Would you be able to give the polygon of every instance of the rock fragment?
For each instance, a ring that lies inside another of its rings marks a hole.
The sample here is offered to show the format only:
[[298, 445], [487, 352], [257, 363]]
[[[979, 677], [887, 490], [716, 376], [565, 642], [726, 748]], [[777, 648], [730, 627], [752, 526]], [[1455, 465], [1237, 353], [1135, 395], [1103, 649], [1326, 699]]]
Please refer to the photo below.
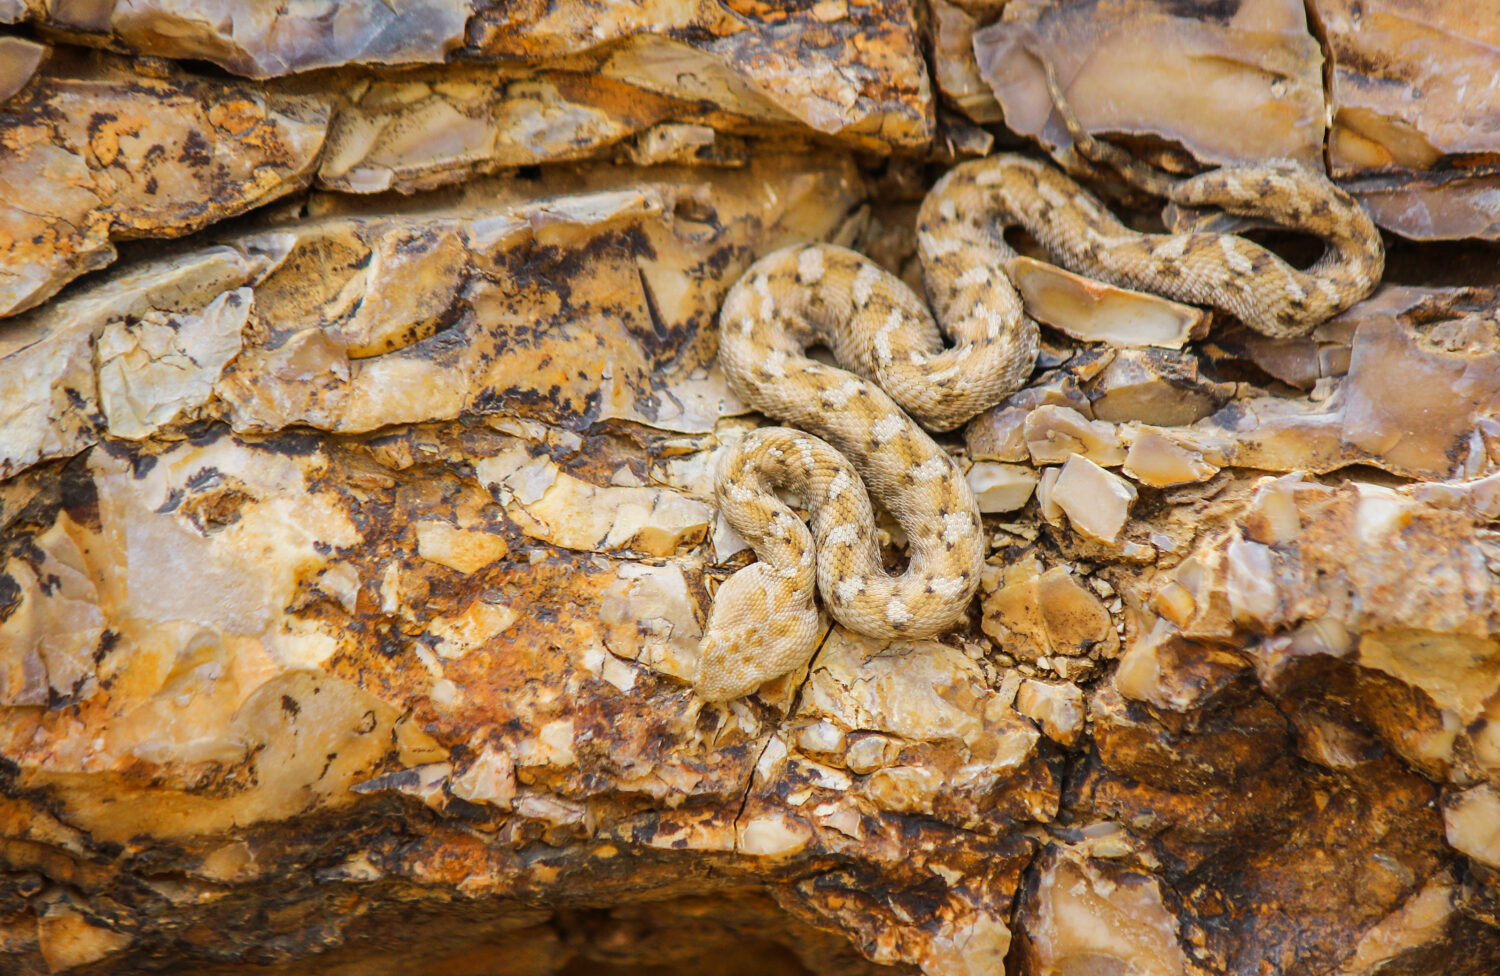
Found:
[[1024, 936], [1018, 947], [1030, 973], [1066, 973], [1078, 967], [1117, 967], [1119, 971], [1152, 976], [1179, 976], [1190, 971], [1187, 957], [1179, 943], [1177, 922], [1165, 904], [1158, 880], [1151, 873], [1083, 855], [1076, 851], [1054, 848], [1042, 856], [1034, 897], [1028, 901], [1024, 917]]
[[979, 504], [981, 514], [989, 514], [1013, 511], [1024, 507], [1034, 492], [1038, 479], [1035, 471], [1025, 466], [1003, 464], [985, 461], [973, 462], [966, 476]]
[[1096, 666], [1092, 660], [1071, 661], [1062, 659], [1110, 659], [1121, 646], [1110, 614], [1096, 596], [1080, 584], [1067, 567], [1055, 566], [1042, 572], [1033, 559], [1006, 568], [986, 589], [982, 602], [984, 632], [1011, 657], [1049, 667], [1071, 678], [1082, 674]]
[[38, 305], [79, 275], [114, 261], [114, 241], [142, 237], [177, 237], [294, 192], [310, 181], [330, 118], [327, 99], [268, 90], [246, 82], [196, 77], [180, 71], [145, 77], [121, 59], [96, 54], [88, 57], [54, 57], [18, 95], [0, 104], [0, 317]]
[[1151, 295], [1086, 278], [1054, 265], [1019, 254], [1006, 262], [1006, 272], [1023, 298], [1028, 315], [1076, 339], [1122, 347], [1146, 346], [1180, 348], [1192, 339], [1202, 338], [1208, 329], [1210, 317], [1204, 310]]
[[1122, 349], [1115, 354], [1103, 371], [1087, 385], [1096, 419], [1116, 423], [1130, 421], [1164, 427], [1187, 426], [1210, 415], [1228, 399], [1228, 389], [1208, 382], [1201, 377], [1197, 357], [1162, 350]]
[[[1003, 19], [976, 32], [974, 43], [980, 71], [1002, 105], [1008, 127], [1052, 146], [1069, 146], [1070, 140], [1048, 97], [1043, 64], [1051, 66], [1080, 122], [1090, 131], [1145, 136], [1180, 145], [1205, 163], [1290, 157], [1319, 166], [1323, 132], [1322, 59], [1302, 5], [1286, 0], [1247, 0], [1212, 16], [1193, 15], [1154, 0], [1092, 0], [1059, 4], [1038, 2], [1008, 5]], [[1242, 112], [1224, 113], [1225, 103], [1235, 104]]]
[[1137, 491], [1127, 482], [1082, 455], [1072, 454], [1062, 467], [1049, 494], [1051, 502], [1066, 514], [1071, 525], [1086, 537], [1111, 545], [1117, 542], [1128, 518], [1130, 508], [1137, 496]]
[[[1318, 9], [1324, 24], [1331, 58], [1329, 156], [1333, 175], [1347, 182], [1381, 225], [1414, 239], [1495, 238], [1500, 231], [1495, 211], [1484, 202], [1494, 196], [1498, 180], [1493, 175], [1464, 172], [1477, 162], [1494, 159], [1500, 148], [1500, 130], [1490, 123], [1500, 106], [1489, 82], [1497, 68], [1494, 25], [1488, 15], [1476, 9], [1405, 0], [1362, 5], [1344, 0], [1319, 0]], [[1447, 171], [1459, 158], [1465, 161], [1456, 171]]]
[[1071, 408], [1052, 405], [1042, 405], [1029, 412], [1021, 428], [1033, 465], [1061, 464], [1074, 455], [1079, 455], [1101, 466], [1117, 466], [1125, 460], [1125, 449], [1121, 446], [1113, 425], [1100, 420], [1090, 420]]

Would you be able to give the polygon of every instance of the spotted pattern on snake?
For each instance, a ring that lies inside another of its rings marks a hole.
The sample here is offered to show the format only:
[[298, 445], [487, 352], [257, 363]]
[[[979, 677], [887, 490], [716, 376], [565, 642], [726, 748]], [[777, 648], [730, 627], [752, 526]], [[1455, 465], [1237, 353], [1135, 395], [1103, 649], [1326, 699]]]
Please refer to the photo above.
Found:
[[1265, 218], [1285, 228], [1323, 238], [1326, 251], [1307, 271], [1299, 271], [1273, 252], [1246, 238], [1225, 233], [1147, 234], [1127, 228], [1076, 182], [1048, 164], [1017, 156], [1002, 156], [963, 163], [946, 174], [930, 192], [918, 219], [925, 260], [933, 247], [955, 249], [957, 239], [991, 240], [993, 215], [1010, 215], [1067, 267], [1082, 275], [1229, 313], [1257, 332], [1275, 338], [1299, 337], [1368, 294], [1383, 275], [1384, 251], [1378, 230], [1358, 203], [1324, 177], [1288, 161], [1221, 167], [1165, 187], [1170, 201], [1187, 210], [1211, 209], [1242, 216]]
[[[719, 361], [732, 390], [753, 408], [799, 429], [763, 428], [743, 437], [720, 461], [715, 488], [721, 512], [756, 552], [759, 561], [733, 574], [717, 592], [699, 651], [698, 693], [708, 701], [732, 700], [809, 661], [821, 631], [814, 590], [837, 622], [856, 632], [883, 639], [932, 637], [963, 617], [978, 585], [985, 550], [977, 505], [959, 467], [912, 419], [933, 430], [951, 430], [1023, 386], [1035, 365], [1039, 332], [1001, 268], [1014, 251], [1002, 239], [1006, 227], [1020, 224], [1067, 266], [1083, 274], [1227, 311], [1267, 336], [1298, 336], [1370, 292], [1384, 270], [1380, 236], [1363, 210], [1330, 182], [1284, 163], [1222, 168], [1175, 184], [1170, 195], [1181, 206], [1251, 214], [1325, 238], [1326, 255], [1304, 273], [1248, 239], [1222, 234], [1149, 235], [1128, 229], [1078, 184], [1047, 164], [1012, 154], [961, 163], [942, 178], [923, 201], [917, 227], [924, 282], [937, 319], [904, 283], [855, 251], [823, 243], [788, 247], [758, 260], [732, 287], [721, 309]], [[894, 517], [909, 538], [910, 560], [906, 571], [893, 577], [882, 568], [870, 495]], [[774, 494], [778, 487], [799, 496], [809, 512], [811, 530]], [[813, 345], [826, 345], [844, 369], [824, 365], [806, 354]]]

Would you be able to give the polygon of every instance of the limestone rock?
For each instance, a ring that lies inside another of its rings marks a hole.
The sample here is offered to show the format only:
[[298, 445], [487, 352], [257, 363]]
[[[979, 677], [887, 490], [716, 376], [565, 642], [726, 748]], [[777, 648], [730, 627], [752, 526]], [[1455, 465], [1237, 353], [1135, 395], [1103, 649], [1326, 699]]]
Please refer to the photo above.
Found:
[[19, 37], [3, 36], [0, 40], [0, 82], [0, 104], [10, 99], [31, 81], [42, 63], [50, 53], [49, 47]]
[[310, 181], [328, 124], [328, 105], [318, 98], [272, 92], [250, 83], [196, 78], [178, 71], [147, 77], [118, 60], [101, 56], [67, 57], [58, 54], [9, 101], [0, 100], [0, 315], [12, 314], [42, 302], [79, 274], [110, 264], [116, 254], [111, 242], [133, 237], [175, 237], [291, 193]]
[[1042, 572], [1034, 557], [1007, 567], [986, 582], [982, 603], [984, 632], [1010, 657], [1058, 672], [1064, 677], [1079, 678], [1115, 656], [1120, 646], [1115, 622], [1099, 598], [1083, 586], [1068, 568], [1056, 565]]
[[[1088, 127], [1167, 169], [1282, 154], [1321, 166], [1326, 116], [1332, 171], [1391, 228], [1412, 237], [1490, 234], [1484, 10], [1250, 0], [1206, 7], [1140, 0], [613, 3], [197, 5], [0, 0], [0, 77], [0, 688], [0, 972], [33, 973], [810, 973], [1487, 976], [1500, 970], [1500, 338], [1500, 303], [1487, 250], [1392, 241], [1389, 284], [1300, 340], [1268, 340], [1189, 308], [1070, 277], [1021, 234], [1009, 266], [1042, 330], [1036, 374], [964, 432], [939, 438], [977, 490], [989, 554], [978, 604], [950, 634], [889, 644], [828, 627], [809, 666], [730, 703], [706, 705], [691, 690], [702, 626], [720, 583], [754, 556], [716, 510], [713, 469], [722, 452], [762, 422], [729, 392], [715, 364], [718, 302], [743, 268], [776, 246], [813, 239], [856, 246], [916, 286], [915, 206], [949, 160], [1031, 138], [1065, 150], [1039, 71], [1051, 66]], [[1131, 227], [1159, 229], [1156, 205], [1103, 188]], [[882, 554], [898, 569], [907, 540], [886, 520]], [[1307, 243], [1252, 230], [1300, 263]]]
[[[1363, 463], [1406, 477], [1471, 478], [1492, 472], [1500, 461], [1491, 445], [1496, 441], [1495, 415], [1500, 406], [1500, 347], [1492, 319], [1457, 312], [1434, 327], [1420, 328], [1413, 314], [1421, 304], [1408, 294], [1382, 308], [1379, 294], [1360, 313], [1346, 349], [1346, 366], [1335, 365], [1314, 384], [1318, 396], [1292, 398], [1261, 394], [1244, 395], [1189, 427], [1153, 428], [1124, 425], [1123, 438], [1136, 439], [1149, 431], [1163, 436], [1189, 455], [1220, 467], [1230, 464], [1273, 471], [1307, 470], [1321, 473]], [[1315, 361], [1321, 356], [1313, 342], [1304, 347]]]
[[[540, 931], [535, 898], [553, 903], [569, 885], [590, 905], [681, 900], [724, 926], [635, 949], [645, 959], [695, 959], [734, 939], [761, 938], [818, 969], [863, 970], [860, 958], [955, 973], [999, 963], [1008, 952], [1014, 895], [1035, 843], [1010, 826], [1056, 815], [1058, 753], [987, 665], [940, 643], [885, 649], [836, 632], [794, 710], [795, 679], [764, 698], [706, 710], [687, 688], [708, 592], [726, 572], [706, 553], [713, 454], [745, 427], [712, 364], [714, 309], [736, 270], [786, 237], [836, 236], [864, 188], [845, 158], [811, 156], [757, 162], [704, 183], [694, 171], [610, 169], [479, 187], [444, 204], [371, 213], [335, 199], [313, 201], [308, 218], [256, 228], [163, 258], [135, 262], [11, 323], [7, 380], [22, 408], [7, 425], [0, 735], [9, 766], [10, 869], [44, 879], [5, 938], [26, 968], [139, 967], [149, 956], [235, 964], [358, 957], [400, 915], [432, 919], [411, 934], [489, 952]], [[574, 957], [607, 958], [610, 935], [579, 922], [566, 952], [543, 939], [528, 951], [541, 972]], [[136, 875], [114, 857], [125, 848], [174, 851], [151, 875], [149, 894], [123, 905], [112, 894]], [[932, 924], [912, 925], [907, 902], [942, 892]], [[288, 910], [245, 919], [231, 906], [244, 898]], [[712, 861], [725, 882], [704, 888], [695, 867]]]
[[[1215, 901], [1213, 926], [1202, 927], [1190, 892], [1178, 918], [1185, 942], [1229, 972], [1269, 951], [1264, 939], [1305, 947], [1298, 955], [1362, 960], [1339, 972], [1377, 972], [1381, 963], [1413, 953], [1434, 954], [1459, 971], [1478, 972], [1493, 964], [1495, 944], [1459, 906], [1484, 897], [1482, 883], [1457, 887], [1445, 861], [1435, 800], [1449, 783], [1445, 838], [1472, 856], [1487, 857], [1483, 783], [1493, 779], [1486, 743], [1493, 668], [1495, 567], [1490, 482], [1434, 494], [1423, 486], [1399, 491], [1362, 483], [1333, 488], [1291, 477], [1260, 482], [1226, 532], [1213, 537], [1163, 579], [1161, 598], [1124, 655], [1114, 681], [1090, 702], [1101, 760], [1090, 787], [1104, 818], [1133, 821], [1153, 834], [1159, 855], [1180, 844], [1194, 871], [1259, 877], [1280, 892], [1276, 903], [1300, 905], [1294, 920], [1267, 917], [1261, 900]], [[1359, 875], [1362, 941], [1321, 928], [1322, 886], [1340, 872]], [[1219, 846], [1251, 819], [1282, 825], [1251, 850]], [[1336, 827], [1341, 806], [1359, 810], [1356, 822], [1386, 824], [1380, 835], [1351, 836]], [[1200, 807], [1171, 814], [1146, 797], [1163, 786]], [[1366, 852], [1359, 858], [1328, 859], [1351, 841]], [[1311, 766], [1286, 765], [1287, 746]], [[1480, 961], [1454, 958], [1480, 945]], [[1231, 724], [1244, 746], [1223, 739]], [[1186, 600], [1165, 591], [1185, 588]], [[1200, 784], [1185, 793], [1183, 779]]]
[[399, 0], [390, 4], [330, 3], [273, 8], [222, 0], [205, 5], [161, 0], [91, 4], [67, 0], [24, 0], [19, 10], [0, 20], [31, 20], [64, 34], [159, 57], [208, 60], [235, 74], [261, 78], [352, 62], [394, 64], [439, 61], [462, 44], [471, 6], [458, 0]]
[[937, 50], [933, 65], [938, 89], [942, 96], [973, 123], [992, 123], [1001, 121], [1003, 116], [998, 102], [980, 74], [973, 47], [973, 36], [977, 26], [976, 18], [961, 6], [942, 0], [933, 0], [931, 6]]
[[[170, 3], [92, 7], [40, 4], [24, 14], [78, 39], [89, 38], [159, 57], [206, 59], [265, 83], [198, 75], [154, 59], [81, 54], [76, 48], [58, 49], [41, 68], [42, 45], [3, 37], [0, 118], [0, 316], [35, 306], [80, 274], [113, 261], [113, 241], [179, 236], [295, 192], [313, 180], [330, 189], [358, 193], [426, 189], [505, 169], [553, 161], [628, 155], [640, 161], [743, 165], [743, 139], [832, 140], [876, 152], [921, 150], [933, 136], [933, 111], [911, 11], [902, 0], [872, 7], [823, 4], [807, 16], [734, 18], [671, 3], [570, 5], [534, 20], [487, 14], [474, 21], [470, 63], [395, 71], [350, 66], [440, 62], [463, 38], [472, 10], [441, 1], [257, 11], [226, 1], [211, 11]], [[677, 24], [672, 37], [656, 31], [664, 17]]]
[[1205, 311], [1151, 295], [1096, 281], [1021, 254], [1006, 261], [1007, 273], [1022, 296], [1029, 316], [1084, 342], [1103, 342], [1122, 347], [1142, 346], [1180, 347], [1191, 339], [1200, 338], [1207, 332], [1209, 317]]
[[[1009, 127], [1062, 150], [1072, 144], [1047, 96], [1044, 71], [1051, 68], [1084, 126], [1092, 132], [1128, 136], [1170, 159], [1182, 151], [1204, 163], [1289, 157], [1320, 169], [1326, 111], [1329, 172], [1356, 195], [1382, 226], [1412, 239], [1494, 238], [1498, 232], [1493, 197], [1498, 179], [1488, 172], [1498, 147], [1488, 81], [1495, 74], [1492, 9], [1410, 0], [1376, 3], [1323, 0], [1306, 8], [1317, 21], [1311, 29], [1302, 5], [1279, 0], [1244, 0], [1209, 14], [1149, 1], [1010, 3], [999, 20], [973, 32], [978, 71], [994, 91]], [[1318, 38], [1325, 39], [1331, 69], [1326, 94], [1320, 78], [1324, 61]]]
[[[716, 106], [721, 111], [799, 123], [815, 132], [864, 137], [870, 144], [914, 148], [932, 137], [932, 110], [925, 66], [919, 52], [913, 9], [906, 0], [854, 3], [830, 0], [800, 10], [747, 3], [724, 7], [667, 0], [490, 5], [450, 0], [403, 0], [393, 4], [315, 3], [276, 9], [226, 0], [204, 7], [167, 0], [81, 4], [68, 0], [31, 0], [0, 16], [0, 22], [30, 20], [73, 38], [163, 58], [208, 60], [234, 74], [263, 79], [346, 65], [438, 65], [457, 55], [465, 60], [555, 66], [565, 74], [557, 82], [544, 75], [538, 88], [513, 93], [532, 98], [534, 128], [574, 126], [563, 106], [535, 100], [559, 81], [576, 114], [619, 112], [611, 100], [654, 96]], [[437, 87], [457, 104], [448, 111], [483, 107], [484, 93], [464, 90], [484, 82], [460, 69]], [[442, 115], [442, 98], [427, 106], [427, 112]]]
[[1323, 136], [1322, 57], [1308, 28], [1303, 4], [1284, 0], [1241, 0], [1202, 13], [1155, 0], [1070, 0], [1064, 3], [1010, 2], [1001, 20], [974, 33], [979, 69], [996, 94], [1010, 129], [1039, 138], [1049, 147], [1068, 146], [1071, 142], [1047, 95], [1045, 70], [1050, 66], [1076, 115], [1088, 131], [1146, 136], [1176, 144], [1207, 163], [1284, 157], [1318, 165]]
[[[382, 426], [489, 413], [517, 403], [525, 416], [582, 428], [604, 418], [633, 418], [683, 431], [708, 431], [730, 394], [712, 371], [707, 337], [696, 342], [701, 355], [658, 389], [653, 367], [668, 330], [710, 321], [727, 283], [689, 270], [713, 259], [732, 269], [747, 263], [755, 249], [750, 235], [763, 232], [819, 236], [835, 231], [857, 189], [857, 176], [838, 162], [792, 162], [780, 184], [767, 183], [763, 164], [725, 177], [728, 195], [705, 199], [689, 174], [656, 171], [648, 184], [634, 170], [604, 171], [593, 193], [550, 195], [538, 186], [507, 194], [503, 186], [475, 187], [473, 198], [432, 213], [358, 216], [327, 212], [322, 218], [225, 239], [225, 243], [131, 268], [12, 322], [0, 351], [0, 387], [7, 390], [0, 470], [13, 472], [46, 458], [70, 456], [102, 436], [134, 439], [201, 419], [221, 418], [240, 432], [269, 432], [299, 424], [332, 431], [368, 431]], [[572, 349], [571, 334], [595, 334], [573, 301], [614, 323], [614, 332], [599, 336], [591, 364], [571, 353], [566, 367], [537, 349]], [[521, 321], [541, 330], [536, 344], [501, 349]], [[546, 275], [574, 273], [575, 291], [565, 303], [547, 286]], [[540, 314], [557, 318], [555, 327], [538, 327]], [[540, 370], [521, 366], [525, 357], [539, 357]]]
[[752, 115], [776, 114], [819, 133], [866, 137], [878, 144], [914, 148], [930, 138], [932, 129], [929, 81], [920, 56], [912, 6], [904, 0], [859, 3], [831, 0], [797, 8], [742, 2], [723, 6], [656, 0], [627, 4], [589, 1], [580, 3], [479, 8], [469, 29], [470, 49], [480, 59], [553, 59], [570, 62], [596, 53], [598, 73], [647, 91], [717, 104], [732, 112], [743, 106], [761, 106]]
[[1496, 177], [1465, 171], [1491, 168], [1500, 148], [1500, 128], [1494, 124], [1498, 97], [1489, 83], [1496, 70], [1494, 7], [1406, 1], [1367, 3], [1344, 0], [1319, 0], [1317, 7], [1326, 32], [1331, 60], [1329, 158], [1333, 174], [1349, 181], [1380, 224], [1413, 239], [1500, 236], [1500, 217], [1489, 203], [1498, 187]]

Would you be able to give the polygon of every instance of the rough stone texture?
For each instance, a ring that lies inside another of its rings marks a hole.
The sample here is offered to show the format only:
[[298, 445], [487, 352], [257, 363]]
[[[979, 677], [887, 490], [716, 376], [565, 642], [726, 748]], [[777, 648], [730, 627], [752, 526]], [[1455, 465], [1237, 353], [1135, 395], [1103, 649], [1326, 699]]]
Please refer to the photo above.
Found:
[[0, 103], [11, 98], [31, 81], [41, 64], [51, 52], [49, 47], [18, 37], [0, 36]]
[[[1176, 143], [1207, 163], [1283, 157], [1311, 164], [1318, 162], [1323, 137], [1321, 55], [1307, 27], [1304, 5], [1294, 0], [1241, 0], [1202, 12], [1161, 0], [1072, 0], [1059, 4], [1016, 0], [1006, 5], [1003, 19], [973, 35], [979, 70], [999, 98], [1009, 128], [1041, 139], [1050, 147], [1072, 144], [1048, 97], [1044, 66], [1050, 66], [1081, 123], [1091, 131], [1151, 136]], [[1225, 104], [1237, 106], [1233, 114], [1222, 111]]]
[[1500, 142], [1494, 90], [1497, 5], [1410, 1], [1319, 0], [1306, 6], [1287, 0], [1244, 0], [1202, 9], [1154, 0], [1067, 0], [1059, 3], [1016, 0], [976, 30], [973, 15], [945, 5], [938, 8], [939, 38], [973, 37], [974, 68], [960, 60], [938, 76], [942, 91], [955, 105], [985, 112], [985, 102], [972, 91], [971, 71], [977, 71], [994, 92], [1008, 126], [1059, 152], [1072, 144], [1047, 94], [1044, 70], [1050, 66], [1080, 120], [1090, 131], [1128, 136], [1181, 165], [1183, 151], [1205, 164], [1286, 156], [1322, 170], [1325, 144], [1329, 173], [1364, 202], [1380, 225], [1411, 239], [1495, 238], [1500, 232], [1495, 161]]
[[70, 0], [8, 0], [0, 9], [0, 21], [37, 23], [63, 36], [159, 57], [205, 59], [239, 75], [261, 78], [345, 63], [403, 64], [439, 61], [462, 44], [465, 25], [471, 13], [470, 5], [452, 0], [401, 0], [388, 4], [310, 2], [276, 7], [226, 0], [204, 4], [169, 0], [108, 0], [102, 4]]
[[167, 69], [146, 74], [117, 59], [101, 56], [68, 57], [58, 54], [0, 109], [0, 316], [37, 305], [81, 273], [104, 266], [116, 257], [112, 240], [181, 235], [295, 191], [310, 180], [328, 123], [327, 106], [316, 99], [270, 92], [250, 83], [203, 79]]
[[[1163, 165], [1278, 153], [1330, 163], [1387, 226], [1410, 236], [1488, 236], [1487, 187], [1488, 8], [1315, 4], [1260, 0], [1205, 7], [1140, 2], [604, 3], [220, 7], [1, 2], [0, 95], [0, 624], [0, 973], [561, 974], [584, 972], [1464, 976], [1500, 972], [1500, 308], [1484, 248], [1398, 245], [1382, 290], [1301, 340], [1269, 340], [1183, 307], [1060, 274], [1023, 238], [1011, 267], [1046, 330], [1033, 382], [945, 443], [980, 494], [991, 556], [969, 621], [939, 640], [883, 645], [830, 626], [811, 665], [729, 705], [706, 706], [689, 690], [702, 623], [719, 582], [752, 557], [713, 506], [714, 460], [754, 425], [715, 367], [717, 303], [754, 257], [794, 240], [856, 245], [915, 284], [913, 209], [948, 160], [1031, 135], [1062, 145], [1037, 68], [1051, 62], [1084, 122]], [[905, 539], [883, 524], [893, 566]]]
[[[1184, 903], [1182, 939], [1215, 971], [1251, 972], [1267, 958], [1288, 970], [1378, 972], [1377, 963], [1420, 965], [1419, 971], [1489, 972], [1500, 957], [1500, 943], [1464, 905], [1482, 885], [1456, 883], [1438, 832], [1438, 797], [1453, 786], [1492, 780], [1497, 772], [1486, 711], [1497, 687], [1495, 591], [1500, 582], [1493, 478], [1466, 491], [1425, 484], [1399, 491], [1360, 482], [1333, 488], [1293, 477], [1258, 482], [1235, 521], [1162, 578], [1161, 589], [1140, 623], [1143, 636], [1126, 652], [1112, 682], [1098, 688], [1090, 705], [1100, 752], [1081, 789], [1102, 817], [1146, 829]], [[1336, 910], [1362, 918], [1352, 927], [1328, 914], [1334, 902], [1322, 888], [1342, 858], [1356, 865], [1347, 877], [1361, 898]], [[1262, 832], [1251, 846], [1220, 846], [1236, 823], [1254, 820]], [[1393, 918], [1425, 897], [1434, 916], [1417, 926]], [[1365, 957], [1362, 967], [1336, 969], [1352, 955]]]
[[804, 5], [763, 4], [752, 0], [722, 4], [685, 3], [680, 0], [643, 0], [633, 3], [587, 0], [574, 4], [484, 6], [470, 25], [470, 46], [478, 57], [504, 60], [554, 58], [565, 64], [578, 57], [605, 77], [617, 78], [646, 91], [707, 101], [730, 109], [743, 104], [766, 106], [752, 115], [775, 113], [814, 132], [866, 137], [872, 143], [915, 150], [932, 137], [930, 84], [915, 28], [916, 10], [905, 0], [830, 0]]
[[[430, 189], [481, 174], [553, 161], [621, 157], [643, 163], [745, 164], [745, 138], [832, 142], [878, 153], [923, 150], [933, 135], [933, 107], [912, 9], [899, 0], [873, 6], [822, 4], [809, 12], [747, 11], [742, 17], [675, 3], [560, 5], [550, 13], [360, 4], [324, 11], [314, 4], [271, 11], [225, 3], [210, 16], [198, 5], [41, 6], [31, 13], [61, 30], [158, 56], [209, 60], [265, 83], [196, 74], [153, 58], [128, 59], [61, 49], [38, 71], [46, 47], [18, 38], [0, 39], [0, 317], [33, 307], [74, 278], [114, 260], [113, 240], [182, 235], [282, 197], [314, 180], [328, 189], [357, 193]], [[444, 46], [427, 47], [428, 34], [457, 14], [449, 32], [469, 24], [476, 38], [467, 63], [394, 71], [338, 65], [443, 61]]]
[[1492, 2], [1453, 4], [1415, 0], [1370, 3], [1345, 0], [1319, 0], [1317, 8], [1325, 26], [1333, 67], [1329, 94], [1333, 123], [1327, 140], [1332, 173], [1362, 190], [1361, 198], [1383, 225], [1409, 238], [1500, 237], [1500, 182], [1493, 173], [1500, 144], [1500, 98], [1492, 83], [1500, 64], [1500, 6]]
[[[268, 432], [299, 424], [330, 431], [369, 431], [383, 426], [505, 411], [580, 430], [610, 418], [650, 423], [669, 430], [710, 430], [728, 394], [712, 365], [713, 336], [706, 331], [728, 282], [766, 245], [794, 237], [823, 236], [840, 226], [859, 196], [858, 177], [843, 160], [796, 157], [722, 175], [717, 194], [691, 171], [613, 169], [527, 181], [472, 185], [463, 195], [371, 216], [341, 215], [337, 201], [309, 204], [323, 213], [132, 267], [9, 323], [0, 378], [9, 392], [0, 463], [10, 473], [46, 458], [72, 455], [104, 434], [128, 439], [220, 417], [239, 432]], [[589, 182], [591, 192], [555, 195], [547, 191]]]

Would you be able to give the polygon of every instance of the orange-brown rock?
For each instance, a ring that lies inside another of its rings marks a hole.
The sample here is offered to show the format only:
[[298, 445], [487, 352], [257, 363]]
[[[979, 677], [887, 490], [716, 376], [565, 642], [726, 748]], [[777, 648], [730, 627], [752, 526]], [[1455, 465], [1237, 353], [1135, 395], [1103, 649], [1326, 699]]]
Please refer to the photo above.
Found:
[[1316, 6], [1325, 29], [1332, 68], [1329, 93], [1332, 122], [1327, 143], [1333, 175], [1348, 180], [1381, 224], [1411, 239], [1497, 237], [1500, 225], [1490, 201], [1500, 186], [1492, 172], [1500, 146], [1500, 130], [1494, 123], [1500, 99], [1492, 83], [1498, 65], [1495, 44], [1500, 38], [1494, 2], [1456, 5], [1417, 0], [1362, 2], [1319, 0]]
[[[1008, 265], [1043, 333], [1035, 375], [965, 432], [940, 437], [977, 492], [989, 554], [982, 594], [961, 626], [932, 640], [883, 643], [829, 625], [810, 664], [730, 704], [705, 705], [691, 690], [702, 626], [720, 583], [754, 556], [714, 503], [716, 459], [757, 424], [715, 367], [718, 302], [749, 262], [784, 243], [822, 239], [860, 248], [919, 288], [914, 211], [948, 160], [1000, 146], [1065, 143], [1038, 72], [1050, 65], [1087, 127], [1168, 168], [1281, 154], [1321, 166], [1329, 105], [1328, 163], [1387, 226], [1414, 237], [1487, 233], [1484, 15], [1474, 10], [1250, 0], [1199, 7], [1135, 0], [445, 4], [438, 0], [359, 5], [0, 0], [0, 62], [0, 586], [0, 974], [578, 974], [582, 972], [1255, 976], [1487, 976], [1500, 971], [1500, 305], [1483, 248], [1393, 242], [1385, 287], [1300, 340], [1267, 340], [1193, 309], [1062, 273], [1022, 234]], [[1160, 227], [1145, 197], [1117, 204], [1132, 227]], [[883, 519], [884, 556], [899, 571], [907, 540]], [[1254, 230], [1298, 263], [1314, 249]]]
[[139, 72], [115, 58], [56, 54], [7, 101], [0, 99], [0, 317], [43, 302], [76, 276], [110, 263], [116, 255], [112, 242], [137, 237], [176, 237], [291, 193], [310, 181], [328, 124], [328, 105], [320, 99], [273, 92], [249, 83], [199, 78], [178, 71]]
[[1062, 3], [1012, 1], [1006, 5], [1001, 19], [973, 35], [979, 70], [996, 94], [1009, 127], [1053, 147], [1072, 144], [1047, 93], [1046, 71], [1051, 69], [1080, 122], [1089, 130], [1144, 137], [1177, 145], [1207, 163], [1286, 157], [1314, 164], [1322, 148], [1323, 103], [1318, 45], [1308, 30], [1304, 6], [1291, 0], [1242, 0], [1200, 11], [1154, 0], [1072, 0]]

